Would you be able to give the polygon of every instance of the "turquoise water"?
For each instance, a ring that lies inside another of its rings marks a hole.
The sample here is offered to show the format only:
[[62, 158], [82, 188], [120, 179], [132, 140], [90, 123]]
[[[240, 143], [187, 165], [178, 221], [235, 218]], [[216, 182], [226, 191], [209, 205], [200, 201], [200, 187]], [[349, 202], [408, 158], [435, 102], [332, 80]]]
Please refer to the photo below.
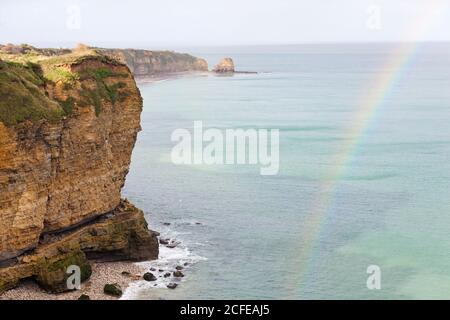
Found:
[[[449, 46], [423, 46], [372, 118], [342, 176], [335, 177], [333, 195], [318, 195], [331, 177], [326, 172], [337, 171], [335, 156], [350, 137], [348, 131], [366, 93], [379, 73], [395, 71], [384, 66], [392, 51], [390, 47], [361, 45], [342, 45], [268, 50], [258, 53], [228, 49], [218, 53], [197, 52], [212, 65], [225, 56], [233, 57], [238, 69], [261, 72], [229, 77], [205, 76], [186, 77], [140, 86], [144, 102], [142, 125], [123, 195], [145, 211], [150, 227], [181, 243], [174, 249], [162, 248], [160, 266], [168, 270], [181, 263], [190, 262], [177, 290], [164, 289], [164, 279], [153, 289], [149, 283], [138, 283], [130, 289], [128, 298], [144, 298], [309, 299], [383, 299], [450, 298], [450, 63]], [[259, 166], [241, 166], [173, 165], [170, 160], [172, 130], [192, 127], [195, 120], [202, 120], [205, 127], [230, 128], [280, 128], [280, 170], [277, 176], [259, 176]], [[325, 204], [314, 202], [328, 198], [332, 199], [325, 216], [320, 219], [320, 229], [310, 238], [305, 238], [314, 208]], [[368, 265], [378, 265], [381, 269], [381, 290], [368, 290], [366, 286]]]

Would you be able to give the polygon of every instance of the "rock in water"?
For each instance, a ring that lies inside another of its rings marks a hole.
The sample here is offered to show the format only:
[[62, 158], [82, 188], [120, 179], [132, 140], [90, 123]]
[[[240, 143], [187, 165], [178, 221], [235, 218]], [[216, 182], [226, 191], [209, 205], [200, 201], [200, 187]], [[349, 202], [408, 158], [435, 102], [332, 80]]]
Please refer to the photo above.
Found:
[[178, 285], [175, 283], [169, 283], [167, 286], [167, 288], [171, 289], [175, 289]]
[[111, 296], [118, 297], [122, 296], [122, 291], [121, 287], [117, 284], [106, 284], [104, 287], [104, 293]]
[[232, 59], [230, 58], [224, 58], [214, 67], [213, 72], [220, 73], [233, 73], [235, 72], [234, 63]]
[[156, 281], [157, 279], [154, 275], [153, 273], [149, 272], [148, 272], [143, 275], [143, 279], [147, 281]]
[[180, 271], [176, 270], [178, 271], [173, 272], [174, 277], [184, 277], [184, 274]]
[[159, 243], [163, 245], [168, 245], [170, 241], [170, 239], [159, 239]]

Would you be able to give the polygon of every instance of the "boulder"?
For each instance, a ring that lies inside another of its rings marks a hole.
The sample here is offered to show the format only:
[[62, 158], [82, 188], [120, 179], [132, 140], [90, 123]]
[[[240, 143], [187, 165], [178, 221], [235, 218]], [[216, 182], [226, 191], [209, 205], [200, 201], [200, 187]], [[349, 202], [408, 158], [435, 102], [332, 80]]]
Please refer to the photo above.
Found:
[[173, 272], [173, 276], [176, 277], [184, 277], [184, 274], [180, 271], [176, 270], [178, 271]]
[[159, 243], [163, 245], [168, 245], [170, 241], [170, 239], [159, 239]]
[[123, 294], [121, 287], [117, 284], [106, 284], [104, 287], [104, 293], [111, 296], [118, 297], [122, 296], [122, 292]]
[[167, 286], [167, 288], [171, 289], [175, 289], [178, 285], [175, 283], [169, 283]]
[[154, 275], [153, 273], [149, 272], [148, 272], [143, 275], [143, 279], [146, 281], [156, 281], [157, 279]]
[[58, 254], [52, 257], [42, 257], [36, 265], [36, 272], [34, 277], [40, 287], [49, 292], [57, 293], [69, 291], [69, 288], [67, 282], [70, 275], [67, 271], [70, 266], [78, 266], [80, 271], [81, 282], [87, 280], [90, 276], [92, 272], [91, 266], [86, 258], [86, 255], [81, 250], [73, 249], [74, 250], [63, 254]]

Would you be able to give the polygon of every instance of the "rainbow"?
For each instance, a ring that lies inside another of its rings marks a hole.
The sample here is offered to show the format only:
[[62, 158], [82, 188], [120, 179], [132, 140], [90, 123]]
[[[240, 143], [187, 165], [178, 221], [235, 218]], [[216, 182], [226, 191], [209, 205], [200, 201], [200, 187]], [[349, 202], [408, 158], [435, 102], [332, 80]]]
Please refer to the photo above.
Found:
[[336, 198], [337, 190], [341, 181], [350, 167], [351, 160], [358, 151], [358, 146], [362, 145], [366, 133], [376, 118], [377, 113], [381, 110], [396, 84], [400, 82], [403, 75], [412, 63], [420, 48], [421, 41], [431, 25], [436, 22], [443, 11], [442, 0], [430, 0], [427, 9], [422, 16], [421, 21], [412, 21], [414, 25], [410, 34], [405, 37], [406, 42], [397, 45], [389, 56], [382, 70], [375, 78], [371, 86], [363, 93], [358, 101], [358, 111], [351, 120], [346, 132], [347, 138], [340, 148], [333, 160], [334, 166], [327, 172], [323, 183], [312, 201], [313, 206], [308, 214], [305, 224], [300, 232], [298, 242], [302, 247], [298, 248], [289, 265], [296, 269], [294, 279], [290, 278], [290, 284], [286, 286], [288, 299], [298, 295], [297, 289], [301, 289], [301, 280], [311, 272], [311, 261], [315, 253], [311, 251], [320, 235], [328, 213], [332, 208]]

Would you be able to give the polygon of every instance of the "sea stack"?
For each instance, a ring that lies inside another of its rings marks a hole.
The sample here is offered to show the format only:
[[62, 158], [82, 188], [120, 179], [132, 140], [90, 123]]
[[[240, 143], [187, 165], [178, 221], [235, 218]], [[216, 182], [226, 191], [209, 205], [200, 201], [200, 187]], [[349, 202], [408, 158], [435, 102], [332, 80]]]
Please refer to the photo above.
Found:
[[234, 63], [232, 59], [230, 58], [224, 58], [214, 67], [213, 72], [220, 73], [233, 73], [235, 72]]

